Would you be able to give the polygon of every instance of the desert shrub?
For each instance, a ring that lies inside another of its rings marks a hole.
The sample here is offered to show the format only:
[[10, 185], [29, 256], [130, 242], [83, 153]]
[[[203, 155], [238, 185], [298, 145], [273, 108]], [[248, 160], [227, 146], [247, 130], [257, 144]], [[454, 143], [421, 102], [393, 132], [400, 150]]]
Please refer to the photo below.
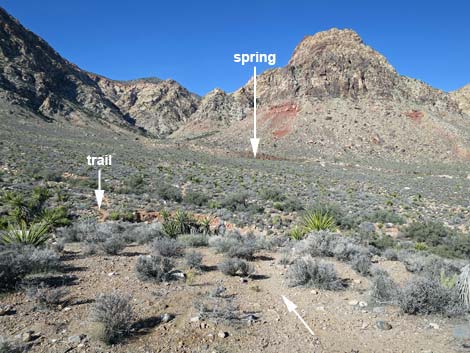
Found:
[[135, 225], [126, 230], [123, 236], [126, 242], [130, 243], [132, 242], [136, 242], [140, 244], [145, 244], [149, 242], [158, 237], [163, 236], [163, 231], [161, 223], [154, 222], [149, 224], [144, 223]]
[[28, 226], [25, 221], [21, 221], [19, 225], [10, 225], [7, 230], [2, 233], [1, 238], [4, 244], [21, 244], [37, 246], [43, 245], [49, 238], [50, 236], [49, 232], [50, 226], [47, 222], [39, 223], [32, 223]]
[[130, 303], [131, 298], [132, 297], [115, 292], [108, 294], [101, 294], [97, 297], [95, 302], [92, 307], [91, 314], [93, 320], [102, 325], [102, 330], [100, 333], [100, 339], [109, 344], [114, 344], [122, 340], [130, 331], [134, 315], [132, 307]]
[[248, 198], [250, 197], [249, 193], [245, 192], [241, 192], [237, 193], [234, 193], [226, 196], [224, 200], [222, 201], [221, 206], [232, 211], [242, 211], [247, 209], [248, 207]]
[[248, 263], [248, 262], [238, 258], [227, 258], [218, 265], [218, 269], [225, 275], [233, 276], [237, 275], [246, 276], [250, 275], [254, 273], [254, 269], [252, 265]]
[[14, 341], [3, 337], [4, 336], [0, 336], [0, 353], [22, 353], [27, 351], [26, 347], [25, 347]]
[[459, 293], [459, 297], [464, 306], [468, 309], [470, 309], [470, 265], [466, 265], [463, 269], [462, 267], [461, 273], [458, 277], [456, 285], [457, 289]]
[[128, 178], [124, 180], [124, 188], [119, 191], [122, 193], [127, 193], [142, 194], [144, 190], [145, 180], [143, 175], [141, 174], [135, 174], [128, 177]]
[[432, 254], [404, 250], [399, 252], [398, 255], [399, 259], [404, 263], [405, 267], [409, 272], [416, 273], [432, 278], [438, 278], [442, 276], [451, 277], [459, 273], [460, 265], [458, 261], [444, 259]]
[[161, 237], [156, 239], [152, 242], [152, 249], [155, 253], [160, 255], [164, 257], [182, 257], [184, 254], [184, 245], [177, 240], [172, 238], [165, 237]]
[[303, 240], [294, 247], [294, 252], [301, 254], [307, 254], [316, 257], [334, 257], [341, 261], [350, 261], [360, 255], [369, 255], [370, 251], [368, 248], [359, 244], [352, 238], [342, 236], [338, 234], [326, 231], [322, 231], [318, 232], [312, 232]]
[[396, 243], [392, 237], [388, 235], [384, 234], [381, 235], [376, 236], [372, 236], [371, 240], [370, 237], [371, 236], [367, 236], [370, 240], [369, 239], [369, 244], [377, 248], [382, 250], [390, 248], [395, 246]]
[[136, 220], [135, 216], [133, 212], [129, 210], [114, 210], [109, 213], [109, 220], [114, 221], [134, 222]]
[[280, 189], [273, 187], [275, 188], [269, 188], [263, 189], [260, 191], [260, 195], [262, 199], [266, 200], [270, 200], [275, 202], [279, 202], [285, 200], [286, 198], [285, 196]]
[[399, 291], [398, 287], [386, 271], [379, 269], [374, 269], [372, 272], [372, 277], [370, 281], [370, 290], [372, 299], [381, 304], [392, 304], [398, 302]]
[[36, 302], [37, 305], [42, 309], [53, 309], [60, 305], [65, 303], [66, 301], [65, 297], [68, 295], [68, 290], [61, 288], [56, 288], [47, 286], [43, 281], [39, 285], [35, 286], [30, 286], [26, 288], [26, 293], [29, 298]]
[[426, 243], [431, 246], [436, 246], [442, 243], [445, 239], [454, 235], [454, 231], [450, 228], [439, 222], [427, 221], [429, 222], [414, 222], [404, 229], [405, 235], [418, 242]]
[[194, 302], [194, 306], [198, 313], [201, 319], [215, 322], [216, 324], [221, 323], [228, 325], [238, 325], [242, 319], [242, 315], [236, 305], [234, 305], [233, 300], [230, 296], [224, 296], [220, 295], [226, 290], [222, 287], [223, 289], [221, 293], [214, 295], [209, 295], [207, 298], [199, 299]]
[[22, 245], [23, 246], [0, 246], [0, 292], [13, 289], [26, 275], [36, 273], [54, 271], [60, 268], [59, 256], [53, 250], [36, 248]]
[[186, 234], [178, 236], [179, 241], [187, 246], [192, 247], [201, 247], [208, 246], [209, 244], [209, 238], [207, 235], [203, 234]]
[[241, 258], [249, 260], [253, 259], [254, 253], [261, 248], [259, 240], [253, 235], [242, 236], [235, 232], [233, 232], [226, 236], [220, 236], [211, 238], [210, 243], [211, 246], [214, 247], [217, 253], [223, 253], [230, 257], [234, 257]]
[[470, 255], [470, 237], [450, 228], [439, 222], [428, 221], [426, 222], [414, 222], [404, 229], [405, 235], [417, 242], [425, 244], [429, 249], [429, 251], [443, 257], [454, 258], [452, 257], [468, 258]]
[[386, 249], [383, 253], [383, 257], [388, 260], [391, 261], [397, 261], [398, 259], [398, 254], [396, 250], [392, 249]]
[[149, 256], [139, 256], [135, 266], [135, 270], [138, 278], [141, 280], [146, 281], [161, 282], [170, 280], [171, 276], [171, 272], [174, 267], [173, 262], [169, 259], [161, 256], [155, 255]]
[[412, 280], [403, 287], [399, 296], [398, 304], [405, 313], [412, 314], [434, 314], [438, 313], [453, 316], [463, 313], [464, 309], [462, 304], [459, 300], [457, 290], [445, 288], [438, 280], [424, 277], [419, 277]]
[[67, 243], [78, 242], [82, 241], [87, 238], [88, 234], [90, 234], [96, 231], [96, 220], [84, 219], [86, 220], [81, 220], [72, 224], [71, 226], [58, 228], [56, 231], [56, 237], [62, 240]]
[[289, 198], [281, 202], [278, 201], [273, 203], [273, 207], [278, 210], [286, 212], [292, 212], [304, 210], [304, 205], [299, 201], [301, 200], [295, 200], [291, 198]]
[[351, 265], [352, 269], [356, 271], [358, 273], [364, 276], [369, 276], [372, 264], [372, 263], [369, 256], [362, 254], [360, 254], [353, 258]]
[[89, 256], [97, 254], [99, 249], [98, 250], [98, 245], [94, 243], [85, 243], [83, 246], [82, 250], [84, 255]]
[[338, 241], [336, 245], [333, 249], [333, 256], [337, 259], [341, 261], [351, 261], [358, 256], [365, 255], [369, 255], [370, 252], [369, 249], [361, 245], [355, 243], [347, 238], [343, 238]]
[[125, 244], [123, 240], [119, 237], [117, 236], [113, 236], [113, 237], [106, 239], [104, 242], [100, 243], [100, 247], [104, 252], [105, 253], [109, 255], [116, 255], [125, 248]]
[[287, 282], [289, 287], [303, 286], [329, 290], [338, 290], [344, 287], [342, 282], [338, 277], [333, 264], [318, 261], [311, 259], [296, 259], [293, 264], [289, 266], [287, 274]]
[[185, 254], [185, 258], [187, 266], [191, 267], [189, 268], [201, 269], [202, 264], [203, 256], [201, 253], [193, 251], [192, 251]]
[[405, 222], [404, 218], [392, 211], [384, 210], [379, 210], [365, 216], [365, 220], [375, 223], [391, 223], [401, 225], [405, 223]]
[[301, 254], [307, 254], [313, 257], [322, 256], [328, 257], [332, 257], [335, 253], [333, 251], [337, 244], [340, 240], [340, 236], [334, 233], [326, 231], [319, 232], [313, 232], [308, 235], [305, 239], [297, 244], [294, 248], [294, 252]]
[[194, 191], [188, 191], [185, 196], [184, 195], [183, 201], [188, 204], [193, 204], [198, 206], [202, 206], [207, 204], [209, 197], [203, 193]]
[[182, 201], [182, 197], [180, 189], [174, 186], [167, 184], [163, 183], [158, 186], [157, 187], [157, 193], [163, 200], [170, 201], [180, 202]]

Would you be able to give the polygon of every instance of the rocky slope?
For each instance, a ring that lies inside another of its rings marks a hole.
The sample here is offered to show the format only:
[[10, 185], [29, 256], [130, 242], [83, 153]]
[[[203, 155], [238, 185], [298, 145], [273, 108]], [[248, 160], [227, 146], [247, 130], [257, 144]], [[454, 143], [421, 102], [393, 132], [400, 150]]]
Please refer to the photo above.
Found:
[[130, 127], [135, 125], [144, 129], [153, 134], [169, 134], [183, 124], [196, 109], [199, 98], [172, 80], [145, 79], [126, 82], [114, 81], [82, 70], [63, 58], [42, 39], [25, 28], [0, 7], [0, 98], [11, 104], [18, 104], [31, 110], [44, 118], [75, 123], [82, 123], [99, 120]]
[[470, 84], [468, 84], [458, 90], [457, 90], [450, 93], [451, 97], [456, 101], [462, 111], [468, 115], [470, 115]]
[[[261, 151], [280, 156], [308, 157], [321, 155], [332, 157], [351, 156], [391, 156], [401, 159], [425, 158], [434, 159], [444, 159], [469, 156], [470, 127], [468, 117], [463, 116], [457, 103], [447, 93], [433, 88], [422, 82], [399, 75], [383, 56], [362, 42], [358, 34], [351, 30], [333, 29], [304, 38], [295, 50], [287, 66], [266, 71], [257, 77], [258, 115], [258, 127], [261, 140]], [[249, 138], [252, 132], [253, 83], [251, 79], [244, 87], [230, 95], [218, 94], [219, 100], [230, 104], [207, 104], [205, 98], [196, 114], [200, 117], [175, 133], [175, 137], [188, 136], [203, 136], [204, 131], [217, 129], [221, 133], [209, 135], [208, 143], [226, 146], [241, 146], [246, 150], [250, 149]], [[203, 122], [203, 116], [212, 121], [216, 117], [222, 117], [228, 127], [222, 127]]]
[[71, 121], [81, 121], [92, 116], [120, 124], [125, 122], [117, 107], [106, 98], [96, 83], [90, 78], [88, 74], [64, 59], [42, 39], [26, 29], [0, 7], [0, 96], [12, 103], [26, 106], [44, 117], [52, 119], [67, 119]]
[[121, 113], [133, 119], [136, 125], [146, 130], [154, 135], [166, 135], [174, 131], [187, 121], [191, 115], [195, 112], [198, 106], [200, 98], [196, 95], [190, 92], [174, 80], [161, 80], [153, 78], [149, 79], [141, 79], [129, 81], [114, 81], [101, 76], [90, 74], [90, 75], [109, 99], [120, 109]]

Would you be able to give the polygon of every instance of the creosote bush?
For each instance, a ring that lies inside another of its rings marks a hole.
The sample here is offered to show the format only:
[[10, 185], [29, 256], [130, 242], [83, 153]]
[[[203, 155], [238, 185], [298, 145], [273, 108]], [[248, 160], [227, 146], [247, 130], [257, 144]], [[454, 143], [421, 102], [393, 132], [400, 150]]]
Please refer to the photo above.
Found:
[[99, 333], [99, 338], [108, 344], [116, 344], [129, 334], [134, 317], [134, 313], [131, 304], [130, 305], [131, 298], [130, 296], [121, 294], [117, 292], [114, 292], [109, 294], [101, 294], [97, 297], [95, 302], [92, 307], [91, 312], [92, 319], [96, 322], [102, 325], [101, 330]]
[[292, 265], [289, 266], [287, 274], [287, 282], [290, 287], [303, 286], [329, 290], [339, 290], [344, 288], [343, 282], [338, 277], [333, 264], [318, 261], [311, 259], [302, 258], [294, 261]]

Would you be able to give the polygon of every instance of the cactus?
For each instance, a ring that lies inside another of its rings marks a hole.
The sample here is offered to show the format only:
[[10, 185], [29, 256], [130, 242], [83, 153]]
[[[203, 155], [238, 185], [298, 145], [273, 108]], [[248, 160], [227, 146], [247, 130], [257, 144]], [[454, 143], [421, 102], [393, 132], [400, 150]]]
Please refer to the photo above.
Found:
[[462, 268], [461, 273], [458, 278], [457, 282], [457, 286], [459, 293], [460, 298], [461, 300], [468, 309], [470, 309], [470, 265], [466, 265], [466, 266]]

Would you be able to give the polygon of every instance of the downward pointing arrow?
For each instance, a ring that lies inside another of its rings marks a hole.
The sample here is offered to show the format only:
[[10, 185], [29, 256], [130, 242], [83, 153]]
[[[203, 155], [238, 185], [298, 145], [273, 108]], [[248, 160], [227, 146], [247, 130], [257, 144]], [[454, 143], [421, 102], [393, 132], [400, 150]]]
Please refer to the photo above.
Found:
[[257, 107], [257, 103], [256, 98], [257, 100], [256, 89], [256, 67], [254, 67], [254, 74], [253, 78], [254, 90], [254, 124], [253, 126], [254, 130], [254, 134], [253, 138], [250, 138], [251, 143], [254, 157], [256, 158], [257, 153], [260, 140], [257, 136], [256, 131], [257, 127], [256, 125], [257, 121], [256, 114]]
[[294, 312], [299, 319], [307, 329], [312, 336], [316, 336], [315, 335], [313, 331], [304, 320], [297, 311], [297, 307], [294, 303], [284, 296], [281, 296], [286, 306], [287, 306], [288, 312]]
[[99, 189], [95, 190], [95, 194], [99, 210], [101, 207], [102, 202], [104, 195], [104, 190], [101, 190], [101, 169], [99, 169], [98, 172], [98, 188]]
[[257, 153], [260, 139], [258, 138], [250, 138], [251, 143], [254, 157], [256, 158]]

